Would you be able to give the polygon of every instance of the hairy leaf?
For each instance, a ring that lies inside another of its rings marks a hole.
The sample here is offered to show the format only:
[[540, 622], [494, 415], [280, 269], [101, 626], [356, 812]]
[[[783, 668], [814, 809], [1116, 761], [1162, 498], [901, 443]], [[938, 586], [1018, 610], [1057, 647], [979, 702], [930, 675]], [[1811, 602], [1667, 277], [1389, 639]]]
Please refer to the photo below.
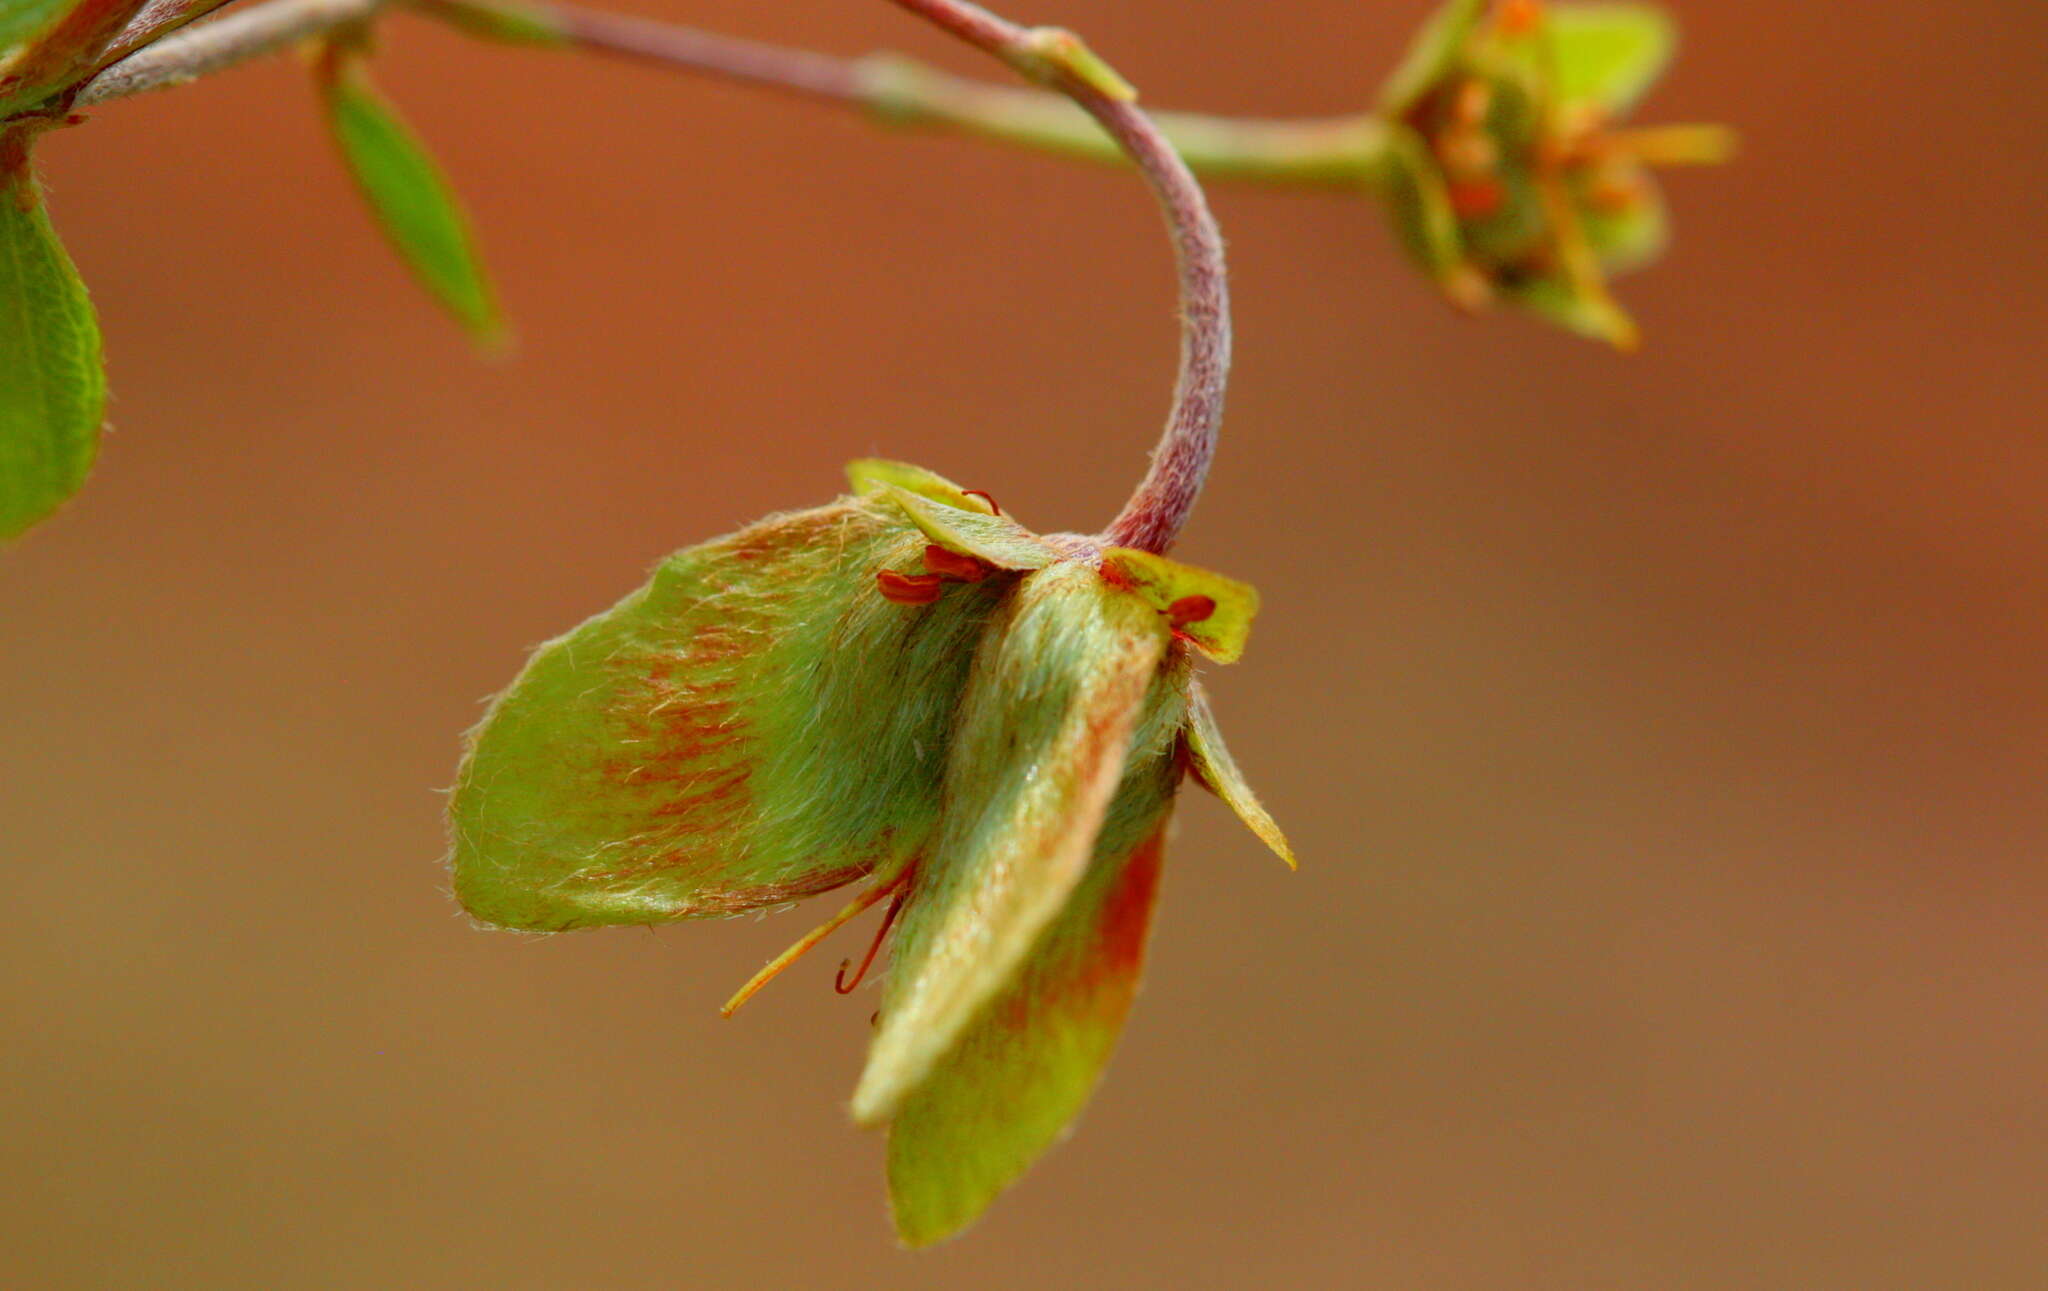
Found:
[[321, 63], [320, 89], [329, 124], [342, 155], [386, 236], [420, 281], [482, 346], [495, 347], [504, 342], [505, 330], [492, 289], [475, 248], [466, 216], [453, 192], [421, 142], [368, 80], [358, 59], [340, 50], [330, 50]]
[[92, 307], [79, 276], [48, 221], [27, 158], [26, 139], [0, 133], [0, 539], [12, 538], [50, 514], [84, 483], [97, 453], [105, 396], [100, 337]]

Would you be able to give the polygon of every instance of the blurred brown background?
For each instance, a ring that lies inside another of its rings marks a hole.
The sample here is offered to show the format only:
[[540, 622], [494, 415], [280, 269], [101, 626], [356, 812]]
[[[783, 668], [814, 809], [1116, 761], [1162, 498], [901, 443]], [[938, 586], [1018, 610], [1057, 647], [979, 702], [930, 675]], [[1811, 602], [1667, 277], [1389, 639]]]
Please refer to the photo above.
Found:
[[[0, 830], [10, 909], [0, 947], [0, 1281], [35, 1288], [1877, 1288], [2048, 1286], [2048, 960], [2042, 946], [2048, 831], [2048, 438], [2042, 432], [2048, 158], [2038, 123], [2048, 8], [2029, 0], [1805, 6], [1691, 0], [1685, 54], [1645, 117], [1733, 121], [1749, 144], [1738, 166], [1675, 178], [1676, 252], [1624, 289], [1650, 340], [1631, 360], [1512, 319], [1461, 320], [1433, 300], [1362, 200], [1218, 190], [1238, 274], [1241, 368], [1219, 470], [1182, 553], [1260, 583], [1268, 605], [1247, 661], [1210, 679], [1234, 747], [1306, 858], [1291, 877], [1205, 795], [1184, 809], [1146, 995], [1085, 1127], [962, 1241], [916, 1257], [890, 1245], [875, 1141], [844, 1123], [871, 1000], [833, 997], [828, 949], [727, 1024], [715, 1005], [814, 914], [528, 940], [471, 931], [442, 893], [438, 812], [461, 732], [531, 644], [612, 601], [664, 551], [835, 492], [843, 459], [885, 452], [988, 488], [1043, 528], [1098, 525], [1137, 475], [1163, 410], [1172, 356], [1170, 273], [1153, 213], [1134, 178], [955, 140], [890, 136], [828, 109], [614, 65], [476, 47], [407, 19], [389, 24], [383, 77], [466, 190], [524, 340], [516, 362], [480, 365], [395, 266], [344, 183], [289, 59], [102, 112], [44, 149], [54, 211], [103, 309], [118, 402], [103, 468], [74, 508], [0, 560]], [[1423, 1], [1074, 3], [1014, 12], [1080, 27], [1157, 102], [1272, 114], [1357, 108], [1427, 8]], [[880, 3], [724, 1], [648, 11], [845, 52], [898, 46], [979, 68]]]

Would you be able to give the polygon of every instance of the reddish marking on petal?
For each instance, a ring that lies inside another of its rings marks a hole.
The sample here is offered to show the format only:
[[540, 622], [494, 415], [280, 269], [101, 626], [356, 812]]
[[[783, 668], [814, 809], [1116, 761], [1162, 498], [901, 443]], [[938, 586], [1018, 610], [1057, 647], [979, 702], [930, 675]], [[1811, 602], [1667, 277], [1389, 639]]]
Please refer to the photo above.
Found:
[[1448, 194], [1453, 210], [1460, 219], [1473, 219], [1482, 218], [1497, 211], [1505, 202], [1505, 190], [1498, 182], [1491, 180], [1463, 180], [1449, 183]]
[[882, 570], [876, 574], [878, 589], [886, 599], [899, 604], [916, 605], [930, 604], [938, 599], [942, 590], [942, 580], [938, 574], [908, 575], [889, 570]]
[[936, 575], [965, 582], [979, 582], [988, 576], [992, 568], [987, 562], [973, 556], [955, 552], [935, 544], [927, 544], [922, 557], [927, 570]]
[[1214, 598], [1204, 595], [1191, 595], [1172, 602], [1167, 611], [1169, 626], [1177, 632], [1193, 623], [1201, 622], [1213, 616], [1218, 606]]
[[978, 497], [987, 502], [993, 514], [999, 516], [1003, 514], [999, 505], [990, 493], [983, 490], [970, 489], [961, 491], [963, 496]]
[[1128, 975], [1134, 972], [1142, 960], [1147, 930], [1161, 872], [1165, 832], [1163, 828], [1153, 833], [1133, 854], [1106, 900], [1101, 922], [1103, 937], [1096, 963], [1100, 972]]

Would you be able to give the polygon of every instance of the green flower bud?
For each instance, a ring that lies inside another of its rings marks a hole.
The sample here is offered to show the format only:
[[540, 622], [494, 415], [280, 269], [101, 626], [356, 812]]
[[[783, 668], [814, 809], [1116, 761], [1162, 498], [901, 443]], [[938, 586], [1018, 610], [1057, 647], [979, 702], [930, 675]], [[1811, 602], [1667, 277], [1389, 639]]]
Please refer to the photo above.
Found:
[[739, 914], [866, 880], [865, 892], [743, 987], [726, 1012], [834, 929], [886, 897], [892, 966], [868, 1061], [851, 1106], [859, 1124], [889, 1126], [889, 1189], [899, 1235], [911, 1246], [937, 1241], [963, 1228], [1060, 1136], [1085, 1103], [1111, 1053], [1137, 985], [1169, 820], [1180, 781], [1190, 771], [1292, 866], [1292, 852], [1225, 750], [1191, 666], [1195, 652], [1226, 663], [1241, 654], [1258, 600], [1250, 586], [1162, 557], [1029, 530], [982, 495], [900, 462], [859, 461], [849, 470], [855, 493], [825, 506], [776, 516], [668, 558], [645, 588], [538, 651], [473, 734], [449, 806], [455, 896], [481, 921], [537, 931]]
[[1542, 4], [1537, 0], [1452, 0], [1430, 23], [1383, 91], [1380, 114], [1391, 133], [1386, 189], [1403, 242], [1457, 304], [1471, 309], [1499, 299], [1589, 336], [1633, 349], [1637, 327], [1608, 291], [1608, 277], [1653, 261], [1667, 241], [1666, 216], [1650, 166], [1720, 162], [1732, 149], [1732, 135], [1718, 127], [1625, 128], [1619, 124], [1668, 63], [1675, 44], [1675, 29], [1660, 9], [1637, 3]]

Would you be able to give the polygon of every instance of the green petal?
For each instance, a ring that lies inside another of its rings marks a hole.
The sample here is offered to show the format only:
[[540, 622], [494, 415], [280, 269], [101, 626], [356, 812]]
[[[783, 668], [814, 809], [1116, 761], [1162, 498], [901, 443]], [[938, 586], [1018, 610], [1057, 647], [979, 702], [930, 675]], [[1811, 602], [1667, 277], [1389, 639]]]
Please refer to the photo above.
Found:
[[899, 929], [880, 1022], [853, 1103], [854, 1119], [869, 1126], [890, 1118], [991, 997], [1008, 985], [1033, 942], [1060, 911], [1082, 877], [1136, 734], [1159, 747], [1172, 737], [1157, 721], [1140, 722], [1141, 712], [1169, 704], [1179, 716], [1174, 687], [1152, 705], [1145, 703], [1170, 642], [1164, 623], [1144, 603], [1109, 587], [1091, 567], [1064, 561], [1026, 576], [980, 643], [948, 760], [943, 831], [914, 874]]
[[487, 349], [503, 345], [507, 332], [461, 205], [425, 146], [369, 80], [358, 58], [338, 49], [330, 49], [320, 63], [319, 86], [330, 129], [343, 157], [383, 232], [423, 286]]
[[1391, 118], [1405, 114], [1422, 96], [1435, 87], [1460, 59], [1473, 30], [1483, 16], [1487, 0], [1449, 0], [1427, 20], [1394, 73], [1387, 80], [1381, 92], [1381, 111]]
[[945, 478], [918, 466], [891, 459], [856, 459], [845, 468], [852, 490], [859, 495], [873, 495], [893, 486], [955, 508], [992, 515], [998, 510], [986, 497], [969, 493]]
[[974, 1219], [1058, 1139], [1087, 1102], [1115, 1046], [1138, 984], [1160, 870], [1166, 824], [1180, 772], [1171, 756], [1160, 756], [1127, 774], [1099, 837], [1086, 875], [1005, 988], [987, 1006], [901, 1107], [890, 1127], [888, 1170], [893, 1216], [906, 1245], [921, 1246], [949, 1237]]
[[1610, 296], [1577, 292], [1570, 282], [1560, 277], [1536, 278], [1502, 291], [1504, 298], [1527, 311], [1590, 339], [1602, 341], [1626, 350], [1635, 348], [1640, 333], [1633, 320]]
[[1611, 275], [1629, 272], [1655, 262], [1669, 245], [1669, 220], [1661, 191], [1646, 167], [1630, 166], [1620, 172], [1626, 176], [1636, 199], [1622, 209], [1608, 209], [1581, 196], [1578, 203], [1587, 239], [1605, 272]]
[[1617, 115], [1630, 109], [1666, 69], [1676, 47], [1676, 25], [1663, 10], [1652, 5], [1629, 3], [1559, 3], [1546, 10], [1545, 33], [1554, 76], [1553, 87], [1557, 100], [1566, 104], [1591, 102]]
[[1394, 124], [1388, 127], [1389, 162], [1384, 197], [1393, 226], [1404, 251], [1438, 283], [1440, 289], [1458, 306], [1473, 310], [1486, 303], [1490, 289], [1470, 263], [1468, 250], [1441, 171], [1425, 141], [1409, 126]]
[[[1147, 552], [1124, 548], [1111, 548], [1103, 554], [1102, 571], [1107, 579], [1134, 592], [1154, 610], [1169, 617], [1173, 630], [1218, 663], [1233, 663], [1241, 657], [1260, 600], [1256, 588], [1235, 579]], [[1182, 622], [1190, 601], [1208, 601], [1208, 614]]]
[[1198, 782], [1222, 800], [1257, 837], [1293, 869], [1299, 865], [1282, 831], [1248, 785], [1225, 744], [1202, 687], [1196, 682], [1191, 688], [1188, 724], [1183, 734], [1191, 768]]
[[915, 608], [890, 603], [875, 590], [875, 571], [916, 561], [925, 539], [891, 510], [851, 497], [825, 507], [777, 516], [667, 559], [647, 586], [565, 636], [542, 646], [474, 733], [451, 801], [452, 867], [457, 898], [479, 919], [520, 928], [550, 929], [722, 915], [815, 893], [900, 864], [922, 848], [934, 830], [951, 731], [976, 640], [1011, 579], [950, 586], [939, 602]]
[[1042, 568], [1057, 558], [1056, 550], [1012, 518], [948, 505], [893, 485], [884, 485], [880, 493], [898, 506], [933, 543], [959, 553], [971, 555], [1003, 569], [1024, 570]]
[[12, 538], [46, 517], [81, 487], [97, 455], [105, 396], [100, 337], [92, 307], [77, 272], [50, 225], [28, 164], [26, 139], [0, 133], [0, 539]]

